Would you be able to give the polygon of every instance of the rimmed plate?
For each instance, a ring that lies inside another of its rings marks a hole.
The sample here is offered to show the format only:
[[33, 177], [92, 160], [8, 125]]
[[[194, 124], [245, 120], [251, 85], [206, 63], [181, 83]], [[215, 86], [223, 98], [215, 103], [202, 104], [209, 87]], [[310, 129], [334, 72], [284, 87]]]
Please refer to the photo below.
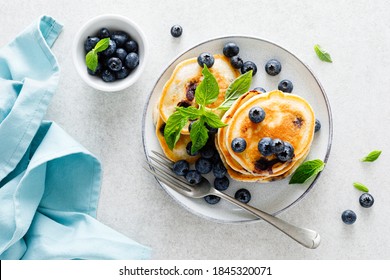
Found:
[[[223, 45], [229, 42], [235, 42], [240, 48], [240, 55], [244, 61], [249, 60], [255, 62], [258, 68], [257, 74], [253, 77], [252, 88], [263, 87], [268, 91], [276, 89], [280, 80], [287, 79], [291, 80], [294, 86], [293, 93], [304, 97], [313, 107], [317, 119], [321, 121], [322, 128], [315, 136], [310, 153], [306, 159], [321, 159], [326, 162], [330, 152], [332, 140], [332, 116], [329, 101], [323, 88], [313, 72], [302, 61], [289, 51], [274, 43], [259, 38], [244, 36], [230, 36], [212, 39], [194, 46], [180, 55], [169, 64], [157, 81], [148, 99], [143, 116], [143, 145], [147, 159], [153, 150], [161, 151], [155, 132], [153, 120], [153, 112], [161, 94], [164, 85], [171, 75], [176, 65], [185, 59], [196, 57], [202, 52], [209, 52], [213, 54], [222, 53]], [[251, 192], [252, 198], [249, 204], [272, 214], [276, 215], [292, 206], [303, 198], [315, 184], [320, 175], [301, 185], [288, 185], [289, 177], [283, 180], [264, 184], [239, 182], [230, 179], [230, 185], [226, 193], [232, 195], [240, 188], [246, 188]], [[166, 187], [164, 183], [158, 182], [172, 198], [192, 213], [214, 221], [226, 223], [235, 223], [257, 221], [259, 219], [226, 201], [221, 200], [218, 204], [210, 205], [202, 199], [193, 199], [185, 197]], [[266, 62], [273, 58], [278, 59], [282, 65], [282, 70], [280, 74], [273, 77], [268, 75], [264, 69]]]

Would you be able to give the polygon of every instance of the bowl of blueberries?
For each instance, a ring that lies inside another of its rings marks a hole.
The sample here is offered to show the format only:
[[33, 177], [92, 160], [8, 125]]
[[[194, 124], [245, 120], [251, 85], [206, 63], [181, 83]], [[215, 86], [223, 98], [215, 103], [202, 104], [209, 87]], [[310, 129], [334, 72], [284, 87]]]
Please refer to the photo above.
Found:
[[75, 36], [72, 51], [73, 61], [78, 73], [85, 82], [90, 86], [95, 89], [107, 92], [113, 92], [122, 90], [130, 86], [136, 82], [142, 73], [144, 69], [146, 61], [146, 52], [147, 44], [145, 36], [140, 28], [128, 18], [124, 16], [112, 14], [96, 16], [86, 22]]

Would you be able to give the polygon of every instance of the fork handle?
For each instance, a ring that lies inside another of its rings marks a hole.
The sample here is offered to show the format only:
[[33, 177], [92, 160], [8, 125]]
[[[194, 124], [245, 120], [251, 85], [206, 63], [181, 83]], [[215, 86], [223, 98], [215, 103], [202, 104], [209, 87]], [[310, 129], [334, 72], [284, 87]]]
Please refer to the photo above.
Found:
[[300, 228], [289, 223], [276, 217], [271, 215], [256, 208], [241, 202], [230, 196], [216, 190], [215, 190], [214, 194], [244, 209], [267, 222], [277, 228], [284, 233], [302, 245], [310, 249], [314, 249], [318, 247], [320, 243], [320, 235], [315, 231], [308, 229], [304, 228]]

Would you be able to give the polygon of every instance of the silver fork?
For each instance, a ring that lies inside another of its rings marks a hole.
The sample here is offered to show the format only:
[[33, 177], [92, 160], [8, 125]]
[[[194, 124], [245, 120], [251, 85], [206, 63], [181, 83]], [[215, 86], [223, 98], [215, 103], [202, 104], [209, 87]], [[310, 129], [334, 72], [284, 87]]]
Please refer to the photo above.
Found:
[[155, 176], [169, 187], [181, 194], [188, 197], [197, 198], [202, 198], [209, 195], [214, 195], [227, 200], [232, 203], [244, 209], [267, 222], [275, 227], [302, 245], [308, 248], [313, 249], [317, 248], [320, 243], [320, 235], [316, 232], [312, 230], [298, 227], [249, 205], [241, 202], [230, 196], [215, 189], [206, 178], [203, 178], [200, 184], [195, 185], [191, 185], [183, 179], [176, 176], [172, 173], [173, 162], [165, 157], [165, 156], [155, 151], [152, 151], [155, 156], [149, 155], [153, 162], [149, 161], [148, 164], [153, 168], [144, 168], [149, 172]]

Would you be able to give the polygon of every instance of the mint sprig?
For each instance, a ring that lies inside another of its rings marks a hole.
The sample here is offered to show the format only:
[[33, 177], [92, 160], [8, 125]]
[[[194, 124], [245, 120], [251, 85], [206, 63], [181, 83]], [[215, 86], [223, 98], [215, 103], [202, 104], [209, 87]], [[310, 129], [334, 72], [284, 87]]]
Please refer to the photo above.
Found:
[[214, 102], [217, 100], [219, 93], [219, 86], [217, 81], [206, 65], [204, 65], [204, 67], [202, 71], [203, 77], [204, 77], [202, 81], [197, 87], [195, 91], [195, 102], [201, 106], [205, 106]]
[[218, 109], [224, 110], [224, 111], [229, 109], [232, 105], [240, 96], [249, 91], [250, 86], [252, 81], [252, 69], [244, 74], [235, 79], [229, 86], [225, 94], [225, 98], [224, 102], [220, 105]]
[[320, 46], [317, 44], [313, 46], [316, 53], [320, 60], [325, 61], [323, 62], [328, 62], [332, 63], [332, 60], [330, 54]]
[[294, 173], [291, 178], [289, 182], [289, 184], [302, 184], [306, 182], [307, 180], [316, 175], [324, 169], [325, 165], [323, 161], [319, 159], [314, 159], [316, 160], [307, 161], [300, 165]]
[[370, 152], [368, 155], [361, 159], [362, 162], [372, 162], [378, 159], [381, 154], [382, 151], [378, 150], [373, 150], [375, 151]]
[[89, 70], [95, 71], [98, 65], [98, 53], [103, 51], [107, 49], [109, 47], [109, 43], [110, 39], [109, 38], [100, 39], [93, 49], [86, 54], [86, 64]]

